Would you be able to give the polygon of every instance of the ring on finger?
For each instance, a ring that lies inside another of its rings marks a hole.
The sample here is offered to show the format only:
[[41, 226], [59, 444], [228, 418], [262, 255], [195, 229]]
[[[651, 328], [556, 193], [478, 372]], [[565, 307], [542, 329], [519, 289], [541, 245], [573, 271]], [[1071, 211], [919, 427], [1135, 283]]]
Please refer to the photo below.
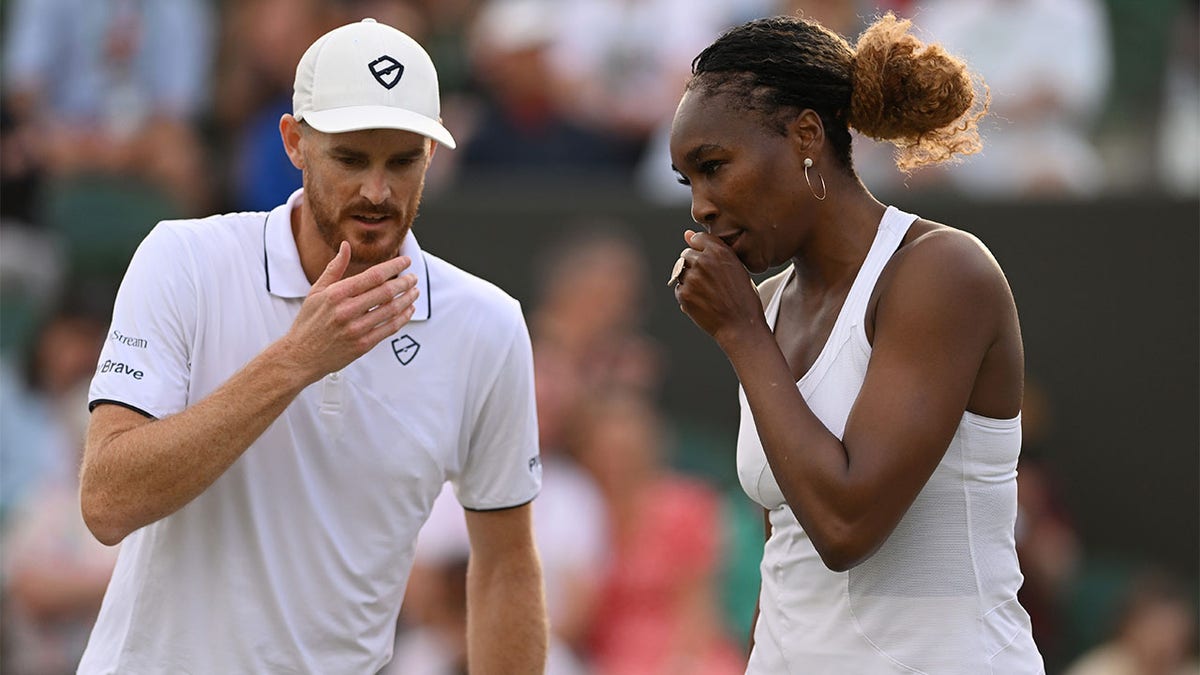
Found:
[[681, 277], [686, 267], [686, 260], [681, 256], [677, 260], [673, 267], [671, 275], [667, 283], [670, 288], [682, 282], [681, 281]]

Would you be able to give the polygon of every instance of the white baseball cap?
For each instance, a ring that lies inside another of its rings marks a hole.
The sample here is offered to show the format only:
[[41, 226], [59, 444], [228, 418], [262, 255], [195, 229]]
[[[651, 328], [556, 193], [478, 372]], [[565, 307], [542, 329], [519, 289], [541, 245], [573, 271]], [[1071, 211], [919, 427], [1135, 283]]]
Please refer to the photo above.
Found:
[[321, 132], [336, 133], [368, 129], [399, 129], [421, 134], [451, 148], [457, 147], [453, 137], [440, 122], [440, 101], [436, 70], [429, 56], [417, 42], [401, 31], [368, 18], [330, 31], [315, 41], [302, 56], [297, 67], [293, 101], [293, 116]]

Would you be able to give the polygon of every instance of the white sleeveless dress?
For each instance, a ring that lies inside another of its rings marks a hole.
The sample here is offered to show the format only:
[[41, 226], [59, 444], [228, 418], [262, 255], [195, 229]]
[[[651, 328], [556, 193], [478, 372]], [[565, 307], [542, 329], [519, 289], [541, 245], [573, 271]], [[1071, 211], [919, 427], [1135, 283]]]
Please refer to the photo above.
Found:
[[[910, 673], [978, 675], [1044, 673], [1043, 661], [1033, 641], [1028, 616], [1015, 598], [1022, 581], [1015, 550], [1016, 468], [1021, 439], [1020, 417], [1000, 421], [966, 412], [940, 464], [891, 535], [873, 556], [845, 573], [828, 570], [788, 506], [767, 463], [744, 391], [740, 387], [741, 421], [736, 453], [740, 484], [751, 498], [768, 510], [772, 528], [761, 563], [762, 589], [748, 674], [860, 675]], [[812, 410], [834, 435], [841, 439], [848, 415], [864, 380], [871, 350], [864, 328], [865, 311], [878, 277], [916, 217], [889, 207], [822, 352], [796, 385]], [[774, 328], [783, 283], [765, 308], [768, 323]]]

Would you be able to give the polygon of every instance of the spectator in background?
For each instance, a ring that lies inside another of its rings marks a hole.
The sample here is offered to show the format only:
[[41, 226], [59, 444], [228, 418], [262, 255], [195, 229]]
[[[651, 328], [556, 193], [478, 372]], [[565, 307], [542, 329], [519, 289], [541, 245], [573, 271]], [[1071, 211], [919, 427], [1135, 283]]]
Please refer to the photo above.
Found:
[[337, 3], [332, 0], [249, 0], [229, 5], [225, 15], [222, 64], [218, 81], [217, 116], [230, 139], [231, 184], [225, 186], [232, 210], [245, 211], [271, 210], [301, 186], [301, 171], [293, 166], [279, 140], [279, 118], [292, 111], [292, 87], [297, 63], [307, 47], [318, 37], [341, 22]]
[[41, 182], [41, 172], [36, 153], [36, 140], [30, 132], [19, 125], [11, 110], [6, 98], [0, 92], [0, 221], [6, 225], [11, 222], [27, 225], [37, 220], [35, 196]]
[[[608, 562], [610, 540], [606, 504], [591, 474], [581, 468], [563, 448], [577, 406], [586, 394], [580, 374], [562, 359], [540, 360], [536, 345], [534, 353], [539, 439], [543, 474], [542, 491], [532, 505], [535, 542], [540, 553], [551, 637], [548, 665], [548, 675], [571, 675], [587, 671], [580, 659], [586, 648], [587, 635], [592, 628], [603, 572]], [[465, 616], [459, 612], [463, 565], [470, 551], [464, 519], [451, 490], [445, 488], [435, 502], [430, 516], [420, 533], [393, 664], [387, 672], [396, 674], [454, 672], [465, 656]]]
[[205, 208], [210, 193], [204, 156], [195, 124], [208, 100], [208, 78], [212, 45], [212, 7], [204, 0], [158, 0], [149, 3], [126, 0], [14, 0], [9, 6], [5, 53], [5, 91], [19, 135], [33, 147], [37, 163], [50, 176], [59, 178], [91, 173], [138, 178], [158, 187], [173, 199], [182, 212], [197, 213]]
[[418, 537], [408, 584], [400, 616], [393, 658], [379, 675], [463, 675], [467, 674], [467, 604], [466, 581], [470, 553], [469, 538], [464, 518], [451, 489], [445, 488], [435, 501], [429, 516]]
[[[659, 385], [658, 349], [640, 330], [640, 310], [645, 284], [645, 263], [633, 240], [611, 221], [575, 225], [542, 254], [539, 303], [530, 315], [540, 449], [543, 467], [543, 490], [533, 505], [534, 536], [541, 555], [551, 629], [550, 673], [575, 673], [581, 665], [577, 657], [587, 651], [611, 546], [608, 505], [592, 474], [581, 468], [567, 448], [581, 406], [586, 406], [590, 393], [617, 385], [652, 393]], [[455, 614], [441, 605], [454, 594], [455, 566], [466, 551], [461, 510], [454, 508], [453, 494], [444, 490], [420, 536], [409, 595], [405, 600], [406, 616], [415, 625], [400, 635], [393, 672], [424, 672], [419, 664], [440, 663], [434, 670], [457, 663], [461, 637]]]
[[539, 0], [490, 0], [483, 5], [470, 30], [470, 60], [480, 93], [461, 161], [463, 171], [496, 176], [517, 171], [541, 170], [546, 178], [564, 173], [584, 175], [597, 171], [615, 172], [620, 168], [619, 139], [599, 127], [591, 128], [580, 125], [564, 114], [550, 67], [549, 55], [556, 36], [557, 4]]
[[[590, 627], [597, 586], [608, 543], [602, 502], [596, 489], [585, 473], [567, 470], [561, 457], [557, 462], [546, 461], [542, 492], [533, 505], [534, 535], [541, 556], [551, 634], [545, 675], [583, 675], [589, 671], [577, 652], [582, 633]], [[382, 675], [456, 675], [466, 673], [466, 571], [471, 549], [463, 512], [448, 484], [440, 493], [418, 538], [413, 566], [404, 601], [394, 657]], [[557, 457], [543, 450], [544, 461]]]
[[662, 421], [652, 402], [636, 389], [593, 390], [572, 427], [571, 451], [596, 479], [606, 500], [612, 531], [612, 558], [604, 582], [590, 640], [590, 655], [598, 675], [644, 675], [661, 674], [718, 675], [744, 672], [744, 661], [733, 641], [723, 630], [715, 594], [722, 535], [719, 495], [705, 484], [673, 473], [664, 463], [667, 444]]
[[387, 7], [402, 4], [420, 11], [424, 21], [419, 39], [439, 65], [439, 81], [443, 83], [443, 95], [452, 99], [471, 88], [471, 77], [467, 46], [469, 27], [483, 0], [350, 0], [356, 4], [369, 6], [374, 5]]
[[38, 485], [44, 475], [55, 470], [54, 461], [61, 453], [45, 453], [40, 449], [57, 444], [58, 435], [53, 432], [48, 410], [25, 387], [17, 370], [6, 357], [0, 360], [0, 536], [8, 530], [13, 515], [28, 498], [29, 493]]
[[[646, 285], [646, 261], [632, 238], [623, 232], [621, 223], [597, 221], [573, 225], [569, 233], [543, 252], [539, 302], [529, 318], [537, 368], [563, 373], [564, 381], [555, 384], [561, 388], [554, 404], [570, 409], [579, 393], [613, 385], [629, 386], [651, 392], [657, 391], [660, 377], [660, 348], [642, 329], [644, 296]], [[552, 445], [560, 440], [552, 436], [548, 440]]]
[[587, 636], [593, 625], [603, 571], [607, 565], [611, 542], [607, 508], [595, 480], [564, 448], [576, 407], [585, 393], [578, 373], [562, 360], [540, 358], [536, 345], [534, 355], [539, 438], [543, 472], [543, 489], [533, 507], [535, 541], [541, 555], [551, 631], [558, 648], [577, 655], [585, 652]]
[[560, 0], [556, 42], [551, 59], [568, 113], [581, 124], [613, 135], [621, 140], [620, 147], [628, 167], [634, 167], [655, 130], [669, 121], [687, 78], [690, 59], [724, 27], [727, 8], [725, 2], [693, 2], [689, 0]]
[[[75, 671], [116, 560], [116, 549], [105, 547], [93, 538], [80, 517], [78, 469], [87, 423], [87, 386], [97, 362], [106, 329], [102, 319], [82, 310], [66, 308], [52, 315], [37, 334], [29, 367], [29, 384], [35, 400], [28, 403], [43, 412], [48, 431], [32, 444], [8, 449], [41, 455], [50, 469], [40, 474], [14, 512], [3, 536], [5, 664], [14, 673], [22, 675], [58, 675]], [[20, 404], [6, 397], [4, 408]]]
[[1096, 195], [1106, 182], [1101, 158], [1091, 138], [1092, 127], [1105, 102], [1111, 71], [1111, 45], [1106, 12], [1100, 0], [932, 0], [921, 5], [917, 13], [922, 30], [972, 66], [990, 90], [993, 128], [984, 130], [984, 151], [938, 177], [969, 194], [986, 197], [1042, 195]]
[[1083, 655], [1066, 671], [1068, 675], [1200, 675], [1200, 666], [1196, 659], [1196, 645], [1197, 625], [1194, 589], [1190, 590], [1172, 576], [1158, 572], [1148, 572], [1132, 581], [1118, 617], [1112, 639]]
[[1162, 184], [1169, 192], [1184, 197], [1195, 197], [1200, 191], [1200, 8], [1194, 3], [1179, 3], [1167, 69], [1163, 105], [1159, 130], [1159, 170]]

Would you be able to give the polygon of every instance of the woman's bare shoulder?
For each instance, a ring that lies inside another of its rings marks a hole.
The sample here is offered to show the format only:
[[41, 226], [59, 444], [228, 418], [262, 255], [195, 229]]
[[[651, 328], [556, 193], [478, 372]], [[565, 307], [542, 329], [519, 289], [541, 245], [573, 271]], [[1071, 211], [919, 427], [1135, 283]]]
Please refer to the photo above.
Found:
[[[976, 320], [1007, 315], [1013, 301], [1007, 280], [997, 261], [983, 243], [971, 233], [931, 221], [918, 220], [913, 225], [902, 244], [886, 265], [873, 292], [867, 314], [868, 337], [872, 339], [880, 305], [902, 306], [912, 310], [927, 304], [944, 306], [962, 305], [967, 314], [975, 316]], [[914, 315], [909, 310], [892, 315], [900, 317]]]
[[969, 232], [933, 221], [921, 219], [915, 222], [889, 266], [915, 265], [927, 269], [944, 277], [950, 277], [960, 274], [975, 278], [996, 276], [1003, 277], [1003, 272], [990, 251], [981, 240]]

